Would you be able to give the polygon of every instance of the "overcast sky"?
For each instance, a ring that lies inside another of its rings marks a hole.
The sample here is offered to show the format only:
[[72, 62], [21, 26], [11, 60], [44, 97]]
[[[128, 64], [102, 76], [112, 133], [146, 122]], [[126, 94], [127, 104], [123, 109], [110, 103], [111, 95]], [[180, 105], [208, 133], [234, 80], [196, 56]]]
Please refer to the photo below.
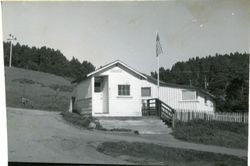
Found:
[[170, 68], [176, 61], [185, 61], [192, 57], [198, 56], [201, 57], [217, 53], [246, 52], [249, 50], [250, 10], [250, 0], [206, 0], [174, 1], [164, 2], [2, 2], [3, 20], [3, 37], [5, 41], [10, 33], [15, 35], [20, 43], [38, 47], [45, 46], [60, 50], [69, 60], [74, 56], [81, 61], [86, 60], [91, 62], [97, 67], [113, 61], [119, 59], [136, 69], [147, 74], [151, 71], [157, 70], [155, 51], [155, 46], [156, 30], [158, 30], [164, 54], [160, 56], [160, 65], [166, 68]]

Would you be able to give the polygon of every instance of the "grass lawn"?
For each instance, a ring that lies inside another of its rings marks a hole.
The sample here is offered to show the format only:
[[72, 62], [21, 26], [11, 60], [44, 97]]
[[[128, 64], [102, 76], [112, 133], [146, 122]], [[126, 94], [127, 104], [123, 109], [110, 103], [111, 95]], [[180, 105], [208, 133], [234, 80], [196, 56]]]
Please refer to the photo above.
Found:
[[157, 165], [161, 164], [165, 165], [192, 166], [237, 166], [243, 166], [247, 165], [247, 159], [239, 158], [234, 156], [219, 154], [208, 152], [204, 152], [192, 150], [164, 147], [159, 145], [146, 143], [132, 142], [133, 143], [121, 141], [123, 142], [105, 142], [98, 145], [97, 149], [98, 151], [111, 156], [121, 158], [130, 162], [145, 165], [149, 164], [153, 165]]
[[[40, 72], [18, 68], [13, 67], [9, 68], [10, 67], [5, 67], [5, 78], [6, 98], [6, 102], [7, 106], [12, 107], [25, 108], [29, 108], [45, 110], [52, 111], [64, 111], [68, 109], [70, 103], [70, 99], [72, 95], [73, 88], [69, 80], [62, 77], [51, 74]], [[26, 98], [31, 101], [24, 105], [21, 101], [22, 97]]]
[[198, 143], [215, 145], [228, 147], [230, 148], [234, 148], [247, 149], [248, 143], [248, 124], [238, 123], [229, 122], [209, 121], [198, 120], [194, 120], [192, 121], [187, 122], [183, 122], [177, 121], [177, 122], [174, 129], [173, 128], [173, 133], [172, 133], [175, 138], [185, 141]]

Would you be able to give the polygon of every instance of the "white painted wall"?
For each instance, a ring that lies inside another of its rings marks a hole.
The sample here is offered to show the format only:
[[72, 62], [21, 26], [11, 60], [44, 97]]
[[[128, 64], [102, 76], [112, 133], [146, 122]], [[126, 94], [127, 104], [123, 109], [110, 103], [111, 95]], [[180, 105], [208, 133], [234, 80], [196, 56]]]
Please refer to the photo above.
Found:
[[[194, 100], [186, 101], [182, 100], [182, 90], [187, 90], [183, 88], [171, 87], [163, 87], [161, 86], [159, 90], [160, 94], [159, 95], [160, 99], [168, 105], [177, 110], [178, 111], [184, 110], [195, 111], [203, 111], [214, 112], [215, 110], [215, 106], [212, 99], [209, 97], [207, 97], [207, 104], [205, 104], [205, 96], [202, 94], [198, 92], [196, 100]], [[142, 99], [155, 98], [159, 97], [158, 96], [158, 94], [157, 85], [154, 84], [146, 80], [142, 80], [142, 87], [151, 87], [151, 91], [152, 95], [151, 97], [142, 97]]]
[[[133, 116], [141, 116], [141, 86], [140, 82], [141, 82], [140, 78], [137, 77], [121, 68], [117, 66], [116, 66], [96, 76], [108, 76], [108, 92], [109, 96], [108, 101], [109, 112], [106, 114], [96, 114], [95, 111], [95, 101], [93, 101], [93, 111], [92, 115], [95, 116], [112, 116], [116, 117]], [[120, 84], [129, 84], [130, 86], [130, 96], [118, 96], [118, 85]], [[94, 92], [93, 89], [92, 92]]]
[[205, 98], [204, 94], [199, 93], [198, 96], [198, 100], [200, 104], [199, 103], [198, 109], [207, 111], [208, 112], [215, 112], [215, 104], [213, 100], [209, 97], [207, 95], [207, 103], [205, 103]]
[[178, 88], [164, 87], [160, 87], [160, 99], [170, 106], [177, 110], [178, 111], [182, 110], [193, 111], [214, 111], [214, 107], [212, 106], [211, 108], [211, 103], [213, 106], [213, 103], [211, 99], [209, 97], [207, 103], [207, 106], [204, 101], [204, 96], [202, 95], [198, 92], [196, 98], [196, 100], [182, 100], [182, 90], [186, 90], [184, 89]]

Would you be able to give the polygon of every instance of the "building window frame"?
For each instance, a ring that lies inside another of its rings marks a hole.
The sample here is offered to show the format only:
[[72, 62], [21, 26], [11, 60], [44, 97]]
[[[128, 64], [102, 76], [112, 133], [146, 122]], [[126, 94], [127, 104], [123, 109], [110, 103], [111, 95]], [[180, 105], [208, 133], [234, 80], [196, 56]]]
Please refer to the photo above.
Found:
[[[151, 97], [152, 96], [151, 91], [151, 87], [142, 87], [141, 90], [141, 97]], [[149, 90], [149, 94], [146, 94], [146, 96], [143, 92], [143, 90]]]
[[[181, 92], [182, 96], [181, 94], [181, 100], [184, 101], [196, 101], [197, 99], [197, 94], [196, 90], [191, 90], [185, 89], [181, 91], [182, 93]], [[186, 92], [193, 92], [194, 93], [194, 97], [190, 98], [186, 98], [184, 94], [182, 94]]]
[[128, 84], [119, 84], [118, 87], [118, 96], [130, 96], [131, 94], [131, 86]]

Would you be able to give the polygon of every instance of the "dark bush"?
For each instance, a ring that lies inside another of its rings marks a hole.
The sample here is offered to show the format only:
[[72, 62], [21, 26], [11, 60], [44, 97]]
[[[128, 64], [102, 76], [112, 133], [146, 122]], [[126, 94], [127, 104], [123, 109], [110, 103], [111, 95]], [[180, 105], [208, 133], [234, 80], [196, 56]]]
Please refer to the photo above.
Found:
[[93, 120], [92, 117], [88, 116], [84, 116], [76, 113], [72, 113], [65, 111], [61, 113], [64, 119], [68, 122], [77, 126], [81, 127], [88, 128], [89, 125], [92, 120]]

